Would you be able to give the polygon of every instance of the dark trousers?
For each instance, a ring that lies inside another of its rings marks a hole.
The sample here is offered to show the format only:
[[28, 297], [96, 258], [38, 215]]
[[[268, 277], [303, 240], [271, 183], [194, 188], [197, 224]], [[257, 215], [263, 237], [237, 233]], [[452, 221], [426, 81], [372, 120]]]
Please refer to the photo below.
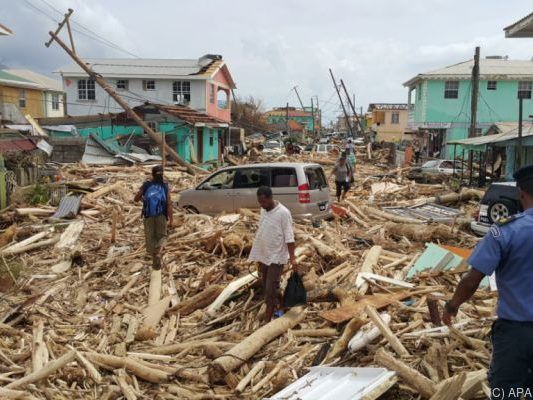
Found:
[[336, 186], [336, 196], [339, 201], [340, 199], [342, 192], [346, 193], [349, 191], [350, 187], [350, 183], [345, 181], [337, 181], [335, 182]]
[[281, 303], [280, 282], [283, 265], [279, 264], [271, 264], [269, 265], [261, 264], [260, 267], [262, 282], [262, 286], [268, 313], [272, 313], [281, 307]]
[[533, 389], [532, 370], [533, 372], [533, 322], [521, 322], [498, 319], [493, 323], [491, 334], [491, 339], [493, 347], [492, 359], [488, 375], [488, 379], [491, 387], [491, 400], [518, 399], [532, 399]]

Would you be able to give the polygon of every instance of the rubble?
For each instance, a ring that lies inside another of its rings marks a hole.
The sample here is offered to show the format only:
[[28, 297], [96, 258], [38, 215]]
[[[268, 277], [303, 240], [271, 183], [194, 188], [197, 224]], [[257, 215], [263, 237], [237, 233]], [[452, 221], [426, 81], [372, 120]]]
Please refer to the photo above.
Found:
[[[460, 310], [454, 330], [433, 324], [431, 314], [451, 296], [465, 265], [450, 270], [428, 269], [408, 278], [408, 274], [429, 241], [471, 249], [478, 240], [459, 224], [418, 221], [385, 212], [382, 207], [419, 204], [445, 198], [448, 205], [460, 206], [467, 219], [479, 192], [453, 194], [445, 184], [423, 185], [408, 181], [405, 170], [382, 167], [379, 151], [366, 160], [367, 148], [358, 157], [355, 187], [346, 201], [335, 205], [347, 211], [315, 227], [307, 221], [295, 221], [297, 257], [305, 273], [303, 277], [308, 294], [308, 304], [266, 324], [260, 322], [264, 309], [256, 268], [246, 261], [258, 222], [258, 213], [249, 209], [217, 217], [190, 214], [176, 208], [174, 218], [176, 227], [170, 232], [164, 255], [159, 287], [152, 284], [150, 262], [145, 255], [140, 205], [133, 203], [132, 197], [149, 173], [151, 165], [92, 167], [66, 164], [60, 172], [64, 181], [88, 183], [82, 188], [69, 185], [69, 194], [84, 194], [77, 219], [58, 222], [48, 218], [56, 211], [53, 207], [18, 204], [1, 216], [1, 274], [11, 275], [11, 286], [4, 290], [0, 304], [0, 394], [6, 398], [150, 399], [234, 399], [277, 398], [274, 394], [308, 372], [312, 365], [343, 367], [385, 367], [398, 373], [398, 382], [380, 399], [453, 398], [458, 397], [434, 397], [452, 388], [464, 399], [482, 398], [490, 356], [488, 339], [496, 298], [494, 292], [481, 290]], [[203, 178], [169, 166], [165, 174], [174, 197]], [[322, 164], [327, 173], [336, 160], [323, 157], [311, 159]], [[290, 156], [292, 161], [310, 160], [307, 154]], [[260, 153], [253, 161], [266, 161]], [[251, 160], [233, 158], [236, 164]], [[282, 287], [290, 274], [283, 274]]]

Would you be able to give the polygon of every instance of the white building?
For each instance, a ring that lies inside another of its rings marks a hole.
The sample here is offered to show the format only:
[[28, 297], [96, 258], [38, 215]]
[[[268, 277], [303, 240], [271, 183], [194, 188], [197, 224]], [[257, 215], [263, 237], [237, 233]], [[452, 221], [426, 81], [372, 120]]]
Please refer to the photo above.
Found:
[[[226, 64], [219, 55], [206, 55], [197, 59], [89, 59], [85, 60], [93, 70], [105, 78], [130, 106], [135, 107], [148, 101], [153, 103], [185, 105], [219, 119], [230, 121], [230, 94], [235, 85]], [[58, 72], [62, 77], [68, 105], [68, 115], [87, 115], [123, 111], [119, 105], [75, 63], [61, 68]]]
[[43, 91], [43, 109], [45, 117], [63, 117], [65, 114], [65, 97], [62, 89], [62, 85], [60, 81], [32, 71], [31, 70], [17, 69], [7, 69], [6, 72], [19, 77], [36, 83]]

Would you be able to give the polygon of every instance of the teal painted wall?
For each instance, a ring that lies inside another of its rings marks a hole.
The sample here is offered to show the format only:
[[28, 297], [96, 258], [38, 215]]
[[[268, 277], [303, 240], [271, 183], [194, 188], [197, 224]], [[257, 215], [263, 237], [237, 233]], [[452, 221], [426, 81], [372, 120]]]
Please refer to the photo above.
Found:
[[[447, 140], [467, 138], [470, 121], [471, 97], [470, 80], [459, 80], [459, 90], [457, 99], [444, 99], [445, 80], [425, 80], [417, 86], [415, 95], [414, 112], [414, 124], [427, 124], [451, 123], [451, 127], [447, 129]], [[497, 90], [487, 90], [487, 80], [480, 80], [477, 119], [477, 128], [481, 128], [483, 133], [494, 122], [513, 122], [518, 120], [518, 81], [507, 81], [503, 80], [497, 81]], [[525, 118], [533, 114], [533, 99], [523, 99], [523, 114]], [[453, 146], [447, 146], [447, 156], [453, 156]]]

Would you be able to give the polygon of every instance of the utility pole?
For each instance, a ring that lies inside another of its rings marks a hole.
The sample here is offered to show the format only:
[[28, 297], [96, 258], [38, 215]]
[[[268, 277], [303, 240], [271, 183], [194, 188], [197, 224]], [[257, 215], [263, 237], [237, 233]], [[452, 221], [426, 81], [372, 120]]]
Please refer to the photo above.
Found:
[[297, 91], [297, 86], [294, 86], [293, 89], [294, 90], [296, 94], [300, 104], [303, 111], [305, 111], [305, 108], [299, 94], [298, 89]]
[[330, 67], [329, 71], [336, 91], [340, 101], [343, 111], [347, 125], [349, 132], [349, 136], [353, 138], [353, 133], [349, 117], [348, 115], [344, 104], [337, 85], [333, 74], [331, 69]]
[[518, 169], [522, 167], [522, 135], [523, 113], [523, 98], [522, 93], [519, 98], [519, 109], [518, 132], [517, 149], [516, 162], [516, 169]]
[[472, 89], [471, 98], [471, 117], [469, 133], [469, 137], [475, 137], [476, 135], [477, 110], [479, 89], [479, 68], [480, 50], [479, 46], [475, 48], [474, 65], [472, 70], [471, 85]]
[[342, 79], [340, 79], [341, 85], [346, 95], [350, 106], [353, 112], [359, 128], [359, 132], [361, 135], [364, 131], [362, 124], [355, 109], [354, 103], [351, 101], [344, 83]]
[[76, 55], [74, 51], [70, 48], [57, 36], [63, 25], [68, 22], [68, 18], [72, 13], [70, 9], [69, 12], [64, 19], [55, 32], [50, 31], [51, 40], [47, 43], [48, 47], [51, 42], [55, 40], [80, 67], [87, 73], [89, 77], [101, 86], [126, 112], [135, 122], [141, 126], [144, 130], [161, 148], [161, 155], [165, 154], [165, 150], [177, 163], [185, 167], [189, 173], [194, 175], [197, 172], [206, 172], [201, 169], [188, 163], [178, 155], [176, 151], [163, 141], [161, 137], [153, 130], [148, 125], [111, 87], [108, 83], [102, 76], [98, 74], [81, 59]]
[[289, 132], [289, 104], [287, 101], [286, 106], [285, 115], [286, 129], [287, 135]]
[[314, 108], [313, 99], [311, 96], [311, 105], [312, 123], [312, 128], [313, 126], [312, 132], [314, 138], [315, 136], [315, 115]]

